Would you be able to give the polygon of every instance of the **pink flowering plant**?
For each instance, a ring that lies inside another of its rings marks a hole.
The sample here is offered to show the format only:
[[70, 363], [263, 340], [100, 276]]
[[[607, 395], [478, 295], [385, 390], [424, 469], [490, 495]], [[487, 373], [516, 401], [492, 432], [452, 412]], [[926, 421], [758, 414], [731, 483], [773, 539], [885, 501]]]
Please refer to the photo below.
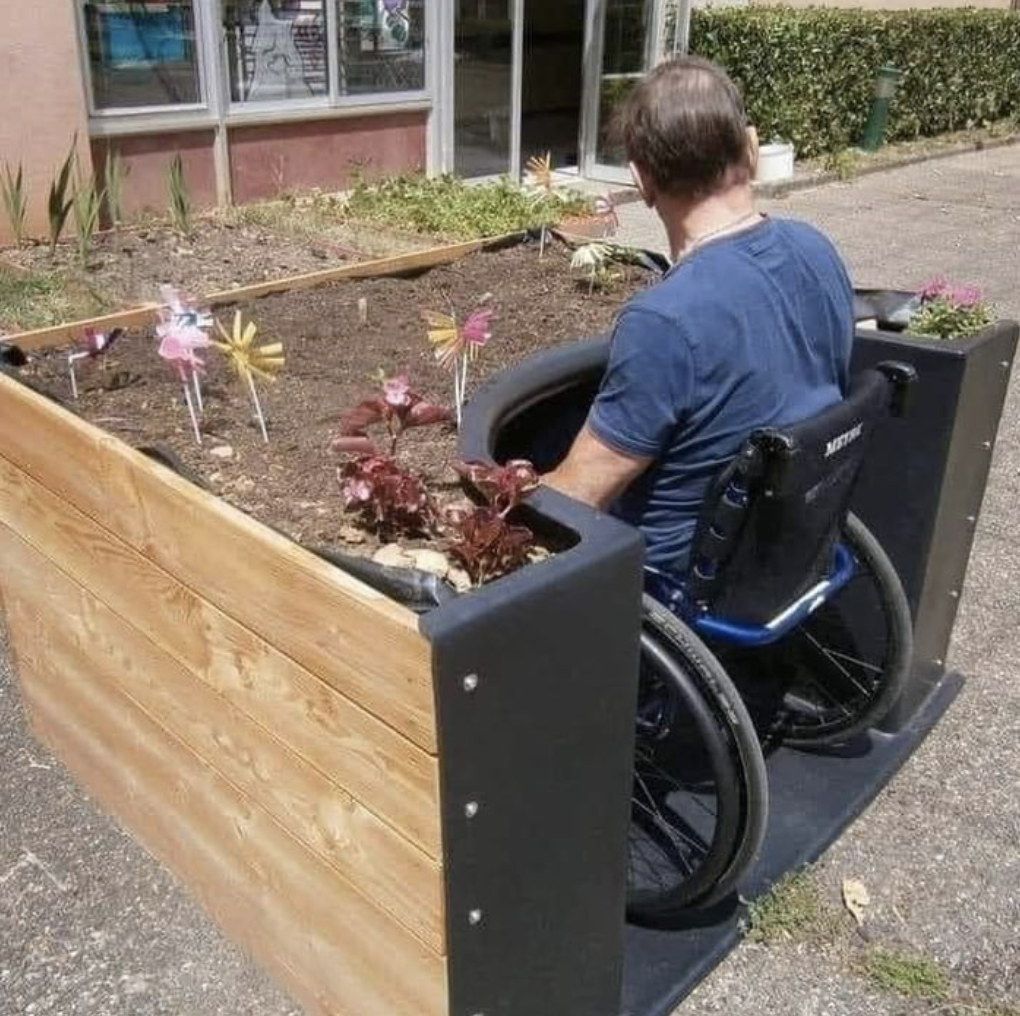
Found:
[[917, 294], [919, 306], [911, 317], [907, 332], [914, 335], [932, 336], [947, 339], [965, 337], [975, 333], [993, 322], [993, 309], [983, 301], [981, 291], [970, 285], [959, 286], [951, 284], [943, 277], [936, 277], [927, 283]]
[[482, 497], [485, 503], [480, 505], [466, 504], [447, 507], [443, 519], [448, 535], [446, 550], [467, 573], [474, 583], [480, 584], [517, 569], [527, 563], [535, 547], [535, 535], [527, 526], [511, 522], [508, 517], [539, 484], [539, 477], [532, 464], [525, 460], [512, 460], [501, 467], [475, 462], [459, 464], [458, 472], [464, 481]]
[[[364, 525], [386, 538], [402, 535], [422, 535], [430, 532], [435, 518], [433, 502], [421, 478], [400, 465], [396, 458], [401, 436], [409, 429], [451, 422], [452, 415], [449, 409], [429, 402], [411, 387], [407, 374], [392, 377], [379, 376], [380, 392], [375, 396], [363, 401], [341, 416], [338, 431], [331, 444], [331, 450], [353, 455], [337, 471], [344, 508], [358, 516]], [[368, 432], [373, 428], [383, 430], [387, 446], [381, 451]]]
[[341, 416], [337, 434], [331, 444], [331, 450], [356, 454], [379, 455], [379, 450], [368, 432], [371, 427], [382, 427], [387, 437], [387, 454], [391, 457], [396, 455], [401, 435], [408, 429], [451, 422], [454, 417], [448, 408], [429, 402], [411, 387], [406, 373], [393, 377], [380, 377], [380, 391], [378, 395], [363, 401]]
[[362, 454], [343, 463], [338, 470], [341, 498], [345, 509], [358, 517], [365, 526], [385, 538], [403, 535], [426, 535], [431, 531], [435, 518], [435, 511], [432, 499], [422, 479], [402, 466], [391, 456], [376, 454]]

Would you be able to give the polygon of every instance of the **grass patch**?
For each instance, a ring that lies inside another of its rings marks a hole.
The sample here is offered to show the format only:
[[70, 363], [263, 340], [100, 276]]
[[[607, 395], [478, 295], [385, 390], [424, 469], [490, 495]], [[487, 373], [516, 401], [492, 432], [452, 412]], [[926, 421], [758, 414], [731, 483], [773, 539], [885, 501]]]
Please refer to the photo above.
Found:
[[25, 272], [15, 271], [0, 265], [0, 329], [9, 333], [33, 329], [96, 316], [108, 309], [107, 301], [84, 281], [70, 278], [57, 272]]
[[750, 926], [748, 937], [753, 941], [769, 945], [796, 941], [825, 945], [835, 940], [845, 923], [843, 915], [824, 900], [820, 887], [810, 870], [805, 869], [782, 878], [765, 896], [752, 903], [749, 909]]
[[908, 997], [935, 1000], [946, 999], [950, 993], [951, 983], [949, 976], [932, 960], [922, 957], [883, 947], [877, 947], [868, 951], [862, 963], [863, 972], [874, 985], [881, 989]]

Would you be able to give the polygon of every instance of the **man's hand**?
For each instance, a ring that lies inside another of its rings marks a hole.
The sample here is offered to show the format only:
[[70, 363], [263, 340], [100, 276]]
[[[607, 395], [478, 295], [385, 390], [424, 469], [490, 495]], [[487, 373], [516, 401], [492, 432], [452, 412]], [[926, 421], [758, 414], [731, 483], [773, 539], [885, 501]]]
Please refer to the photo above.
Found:
[[597, 438], [588, 428], [583, 427], [567, 456], [556, 469], [542, 477], [543, 483], [590, 506], [604, 510], [636, 479], [648, 468], [653, 459], [635, 457], [612, 449]]

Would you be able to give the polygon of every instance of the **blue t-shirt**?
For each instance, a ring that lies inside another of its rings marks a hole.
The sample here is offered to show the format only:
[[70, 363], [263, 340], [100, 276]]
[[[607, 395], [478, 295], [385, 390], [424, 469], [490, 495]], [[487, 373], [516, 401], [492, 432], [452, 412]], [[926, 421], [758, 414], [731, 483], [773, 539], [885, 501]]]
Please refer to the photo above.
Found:
[[607, 370], [588, 418], [588, 428], [609, 447], [655, 461], [615, 504], [613, 512], [642, 530], [646, 540], [646, 563], [671, 572], [685, 568], [701, 503], [709, 485], [756, 427], [795, 424], [841, 399], [846, 392], [854, 322], [852, 285], [834, 245], [812, 227], [795, 221], [765, 219], [749, 229], [708, 242], [675, 265], [659, 284], [633, 298], [622, 310], [614, 327]]

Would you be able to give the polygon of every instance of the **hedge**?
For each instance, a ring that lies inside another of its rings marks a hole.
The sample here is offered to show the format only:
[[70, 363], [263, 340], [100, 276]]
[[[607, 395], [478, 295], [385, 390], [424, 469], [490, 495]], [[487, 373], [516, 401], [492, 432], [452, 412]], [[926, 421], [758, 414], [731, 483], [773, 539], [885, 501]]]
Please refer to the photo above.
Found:
[[793, 142], [799, 157], [835, 152], [858, 142], [871, 106], [876, 69], [887, 62], [905, 72], [891, 107], [886, 140], [907, 140], [971, 127], [1007, 117], [1020, 117], [1020, 13], [1003, 10], [947, 9], [889, 11], [754, 6], [695, 10], [692, 17], [690, 51], [721, 63], [743, 89], [750, 117], [763, 141], [779, 139]]

